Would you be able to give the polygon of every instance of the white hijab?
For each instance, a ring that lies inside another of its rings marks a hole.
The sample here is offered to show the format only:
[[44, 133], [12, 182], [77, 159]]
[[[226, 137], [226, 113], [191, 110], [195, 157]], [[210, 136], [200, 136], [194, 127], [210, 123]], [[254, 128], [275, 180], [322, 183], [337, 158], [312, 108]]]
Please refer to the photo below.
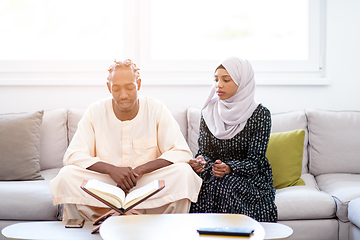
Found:
[[202, 112], [203, 117], [209, 129], [216, 138], [223, 139], [230, 139], [243, 130], [246, 123], [259, 104], [254, 101], [255, 89], [255, 81], [253, 68], [248, 60], [233, 57], [232, 58], [228, 58], [219, 63], [217, 67], [223, 65], [227, 72], [238, 87], [237, 93], [225, 100], [221, 100], [217, 95], [214, 96], [216, 90], [215, 83], [212, 87], [210, 94], [203, 107]]

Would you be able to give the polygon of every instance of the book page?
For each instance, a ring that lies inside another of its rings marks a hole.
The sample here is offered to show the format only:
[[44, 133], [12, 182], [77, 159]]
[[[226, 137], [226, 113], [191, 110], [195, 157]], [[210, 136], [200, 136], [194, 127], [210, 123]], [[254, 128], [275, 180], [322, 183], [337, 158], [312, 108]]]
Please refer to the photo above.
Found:
[[[120, 188], [116, 186], [105, 183], [102, 182], [95, 179], [90, 179], [92, 180], [88, 180], [87, 185], [86, 183], [85, 188], [89, 190], [103, 198], [105, 200], [117, 207], [120, 208], [123, 206], [125, 195], [124, 191]], [[116, 204], [116, 202], [119, 202], [119, 203]], [[114, 201], [115, 199], [116, 201], [115, 203]]]
[[159, 180], [155, 180], [144, 186], [129, 193], [126, 197], [124, 205], [124, 208], [126, 208], [130, 205], [132, 205], [132, 203], [142, 199], [143, 198], [158, 190], [159, 188]]

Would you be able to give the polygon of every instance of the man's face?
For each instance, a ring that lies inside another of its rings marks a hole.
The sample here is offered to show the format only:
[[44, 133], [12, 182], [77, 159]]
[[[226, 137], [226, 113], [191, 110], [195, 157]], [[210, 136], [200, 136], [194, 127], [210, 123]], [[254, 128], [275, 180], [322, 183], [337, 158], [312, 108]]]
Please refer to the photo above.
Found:
[[110, 80], [107, 84], [109, 91], [112, 94], [115, 106], [114, 107], [118, 110], [123, 113], [130, 113], [133, 111], [137, 111], [138, 107], [138, 91], [141, 85], [141, 79], [136, 80], [135, 76], [132, 70], [128, 68], [117, 69], [113, 71]]

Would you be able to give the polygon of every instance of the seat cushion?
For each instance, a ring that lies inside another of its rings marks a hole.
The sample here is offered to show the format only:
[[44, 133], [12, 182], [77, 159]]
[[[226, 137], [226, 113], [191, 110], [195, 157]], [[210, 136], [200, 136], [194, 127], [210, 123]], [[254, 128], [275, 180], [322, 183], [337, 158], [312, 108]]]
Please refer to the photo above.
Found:
[[360, 228], [360, 197], [349, 202], [348, 207], [348, 217], [351, 222], [359, 228]]
[[317, 219], [313, 220], [300, 220], [280, 221], [277, 222], [288, 226], [293, 229], [293, 234], [287, 239], [296, 240], [339, 240], [339, 225], [337, 219]]
[[310, 109], [306, 111], [308, 119], [309, 133], [309, 148], [310, 158], [309, 171], [315, 176], [330, 173], [360, 173], [360, 160], [359, 162], [360, 150], [359, 146], [360, 138], [360, 111], [332, 111], [314, 110]]
[[55, 168], [59, 168], [63, 166], [63, 157], [67, 148], [68, 144], [67, 127], [67, 109], [55, 109], [53, 110], [48, 110], [44, 111], [43, 122], [41, 127], [40, 146], [40, 162], [41, 170], [43, 170]]
[[320, 189], [330, 194], [335, 200], [337, 207], [336, 215], [341, 221], [345, 222], [349, 222], [348, 215], [348, 205], [351, 200], [358, 198], [360, 198], [360, 174], [347, 174], [335, 173], [333, 174], [325, 174], [317, 176], [316, 179]]
[[60, 169], [48, 169], [50, 170], [41, 171], [41, 175], [46, 179], [44, 180], [18, 181], [0, 181], [0, 190], [1, 194], [0, 203], [0, 219], [5, 220], [57, 220], [58, 210], [58, 206], [54, 206], [50, 190], [50, 180], [56, 176]]
[[275, 202], [277, 206], [278, 210], [278, 220], [282, 220], [323, 219], [333, 218], [335, 216], [336, 208], [334, 201], [330, 195], [318, 189], [314, 178], [311, 174], [305, 173], [300, 177], [305, 181], [306, 185], [304, 186], [295, 186], [279, 189], [276, 190], [276, 195]]

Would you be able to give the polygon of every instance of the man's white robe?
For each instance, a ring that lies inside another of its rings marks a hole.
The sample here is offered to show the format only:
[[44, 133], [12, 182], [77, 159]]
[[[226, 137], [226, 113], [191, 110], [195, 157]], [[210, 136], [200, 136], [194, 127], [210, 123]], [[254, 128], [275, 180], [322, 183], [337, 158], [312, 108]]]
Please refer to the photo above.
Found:
[[100, 161], [123, 167], [135, 167], [155, 159], [160, 158], [173, 162], [174, 164], [145, 175], [137, 182], [135, 189], [144, 185], [155, 179], [164, 180], [166, 187], [154, 196], [138, 205], [136, 209], [146, 209], [155, 208], [183, 199], [187, 199], [196, 203], [202, 181], [187, 163], [192, 155], [176, 121], [163, 103], [149, 97], [139, 97], [139, 112], [134, 119], [127, 121], [121, 121], [115, 116], [112, 105], [112, 98], [103, 99], [94, 103], [89, 107], [80, 121], [76, 132], [64, 156], [64, 166], [56, 177], [50, 183], [54, 204], [78, 204], [99, 207], [107, 207], [103, 203], [92, 197], [79, 188], [83, 180], [94, 179], [116, 185], [114, 181], [107, 175], [88, 170], [86, 168]]

